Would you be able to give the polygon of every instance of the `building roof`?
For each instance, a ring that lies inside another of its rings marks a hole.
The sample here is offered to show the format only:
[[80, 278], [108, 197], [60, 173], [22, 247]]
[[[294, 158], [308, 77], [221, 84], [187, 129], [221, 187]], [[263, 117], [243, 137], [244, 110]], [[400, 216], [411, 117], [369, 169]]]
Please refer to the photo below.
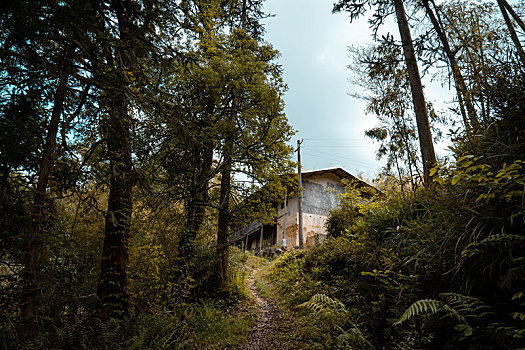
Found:
[[367, 187], [372, 189], [382, 194], [383, 192], [367, 182], [356, 177], [350, 173], [342, 167], [338, 166], [335, 167], [331, 167], [313, 170], [304, 170], [301, 172], [303, 178], [308, 177], [315, 175], [323, 175], [327, 173], [333, 174], [341, 179], [346, 179], [350, 181], [356, 181], [359, 187]]

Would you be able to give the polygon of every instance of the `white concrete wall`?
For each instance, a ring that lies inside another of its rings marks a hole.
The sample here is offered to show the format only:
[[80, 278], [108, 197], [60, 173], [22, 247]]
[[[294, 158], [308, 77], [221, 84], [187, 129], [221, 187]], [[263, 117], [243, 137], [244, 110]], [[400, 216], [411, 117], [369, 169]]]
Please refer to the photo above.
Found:
[[[323, 187], [322, 191], [318, 191], [314, 192], [306, 190], [305, 195], [309, 194], [317, 197], [314, 198], [303, 198], [303, 209], [306, 203], [314, 206], [324, 205], [327, 203], [334, 207], [338, 204], [337, 195], [334, 191], [334, 187], [341, 189], [342, 185], [338, 177], [329, 173], [320, 175], [309, 176], [305, 178], [306, 181]], [[325, 224], [328, 217], [327, 215], [303, 212], [303, 232], [304, 244], [307, 248], [323, 241], [327, 235]], [[298, 227], [298, 218], [297, 197], [290, 197], [288, 201], [286, 221], [286, 233], [287, 247], [291, 248], [295, 246], [299, 246]], [[277, 240], [279, 244], [282, 240], [284, 217], [284, 210], [279, 203], [278, 208], [278, 215], [281, 216], [277, 221]], [[326, 196], [332, 199], [327, 201], [320, 198]], [[324, 212], [334, 208], [325, 208]]]

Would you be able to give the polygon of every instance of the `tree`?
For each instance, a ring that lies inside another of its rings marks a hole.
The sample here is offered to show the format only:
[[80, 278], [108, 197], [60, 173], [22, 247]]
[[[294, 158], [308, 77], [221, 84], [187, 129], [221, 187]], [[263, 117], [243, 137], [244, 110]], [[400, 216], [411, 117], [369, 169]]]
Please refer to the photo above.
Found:
[[444, 26], [440, 17], [439, 12], [440, 11], [433, 0], [430, 0], [436, 13], [431, 8], [429, 4], [429, 0], [423, 0], [422, 3], [435, 31], [438, 36], [451, 68], [452, 73], [457, 93], [459, 106], [466, 132], [471, 137], [471, 127], [479, 128], [479, 123], [476, 111], [474, 107], [471, 94], [466, 85], [464, 78], [457, 62], [455, 51], [451, 49], [449, 41], [444, 30]]
[[[2, 39], [3, 72], [2, 85], [2, 97], [12, 96], [10, 101], [2, 101], [5, 121], [19, 123], [23, 121], [22, 111], [37, 116], [46, 132], [34, 136], [42, 140], [33, 145], [34, 158], [33, 165], [22, 169], [25, 160], [7, 158], [2, 171], [5, 180], [14, 171], [25, 171], [29, 176], [29, 185], [32, 191], [31, 215], [23, 247], [23, 269], [21, 275], [22, 286], [20, 306], [20, 339], [23, 347], [34, 346], [37, 338], [39, 279], [40, 267], [39, 254], [42, 246], [45, 206], [50, 183], [56, 166], [55, 161], [67, 146], [66, 135], [70, 130], [70, 124], [80, 115], [77, 111], [82, 109], [90, 86], [80, 78], [78, 60], [75, 25], [71, 19], [75, 17], [74, 8], [64, 4], [50, 4], [38, 2], [30, 4], [19, 2], [11, 2], [1, 19], [2, 26], [5, 30]], [[59, 130], [62, 137], [62, 146], [57, 149], [57, 141]], [[78, 88], [85, 91], [79, 93]], [[24, 133], [22, 137], [31, 135]]]
[[[107, 118], [104, 122], [103, 127], [109, 162], [109, 187], [108, 206], [105, 219], [104, 240], [101, 262], [100, 282], [97, 290], [97, 294], [101, 304], [101, 315], [103, 319], [114, 317], [120, 318], [126, 314], [128, 309], [126, 289], [127, 279], [126, 273], [127, 265], [127, 242], [130, 227], [132, 208], [132, 190], [131, 173], [132, 167], [130, 141], [130, 131], [131, 119], [129, 113], [129, 98], [126, 90], [130, 80], [127, 71], [131, 70], [130, 49], [131, 24], [128, 20], [134, 16], [129, 3], [110, 3], [110, 8], [117, 20], [118, 39], [116, 47], [106, 47], [106, 63], [111, 70], [112, 84], [103, 88], [109, 97], [102, 101], [107, 108]], [[104, 19], [104, 13], [98, 8], [98, 15]]]
[[172, 17], [170, 3], [130, 1], [89, 2], [86, 9], [93, 26], [86, 28], [87, 35], [83, 53], [89, 63], [90, 73], [93, 77], [93, 82], [100, 91], [98, 102], [101, 107], [102, 115], [100, 127], [106, 149], [107, 175], [109, 190], [107, 211], [105, 217], [104, 240], [102, 252], [100, 278], [97, 290], [102, 318], [122, 318], [129, 312], [126, 292], [128, 255], [127, 249], [132, 213], [133, 164], [131, 147], [133, 116], [142, 113], [147, 106], [148, 88], [152, 89], [156, 82], [152, 80], [158, 67], [156, 60], [161, 47], [171, 53], [170, 48], [155, 34], [157, 30], [166, 30], [164, 21]]
[[402, 0], [397, 0], [373, 2], [369, 1], [359, 2], [352, 0], [340, 0], [334, 6], [334, 12], [345, 10], [349, 12], [351, 20], [360, 17], [366, 10], [366, 6], [377, 5], [376, 14], [370, 22], [376, 33], [380, 24], [384, 22], [383, 21], [393, 5], [401, 39], [406, 66], [411, 89], [412, 99], [417, 126], [423, 166], [424, 182], [429, 185], [429, 178], [430, 170], [436, 162], [436, 158], [434, 150], [428, 114], [427, 106], [426, 105], [414, 48], [409, 25], [406, 17], [404, 5]]
[[417, 155], [417, 147], [415, 143], [417, 138], [416, 128], [413, 121], [413, 117], [409, 114], [411, 101], [407, 73], [403, 65], [400, 48], [392, 44], [392, 38], [387, 36], [381, 44], [365, 49], [355, 49], [351, 51], [354, 62], [350, 67], [356, 74], [356, 84], [369, 91], [368, 94], [357, 93], [352, 95], [367, 102], [366, 112], [376, 115], [380, 123], [378, 127], [365, 131], [365, 135], [381, 143], [377, 153], [378, 158], [386, 157], [387, 161], [385, 169], [385, 173], [397, 172], [397, 178], [403, 194], [405, 190], [405, 185], [408, 181], [411, 189], [415, 189], [417, 185], [417, 177], [422, 178], [420, 168], [420, 159]]
[[[455, 56], [458, 68], [465, 81], [466, 89], [470, 94], [472, 102], [477, 112], [479, 124], [486, 127], [492, 118], [490, 114], [492, 110], [492, 98], [487, 89], [495, 83], [495, 77], [504, 73], [508, 64], [513, 64], [516, 56], [512, 53], [514, 49], [508, 32], [498, 17], [498, 11], [492, 3], [480, 3], [468, 1], [451, 1], [438, 6], [435, 12], [440, 14], [450, 47]], [[429, 42], [429, 45], [436, 45]]]
[[[184, 207], [185, 225], [180, 231], [178, 245], [180, 257], [178, 284], [181, 290], [176, 299], [188, 295], [191, 279], [194, 244], [207, 218], [214, 214], [213, 228], [217, 234], [217, 263], [214, 283], [222, 283], [226, 289], [228, 253], [228, 232], [235, 225], [237, 204], [269, 180], [288, 168], [290, 150], [284, 143], [292, 133], [283, 112], [282, 95], [286, 87], [282, 81], [280, 67], [273, 62], [278, 53], [270, 45], [260, 42], [261, 27], [256, 25], [261, 1], [244, 1], [220, 2], [194, 1], [185, 3], [184, 13], [186, 24], [187, 51], [183, 53], [185, 61], [168, 64], [165, 68], [166, 72], [160, 85], [164, 87], [155, 103], [158, 112], [147, 123], [146, 134], [151, 135], [144, 152], [159, 171], [156, 183], [165, 183], [157, 188], [165, 201], [180, 200]], [[247, 182], [238, 181], [239, 175], [248, 178]], [[245, 29], [240, 28], [244, 17], [246, 24]]]
[[435, 165], [436, 161], [427, 108], [424, 97], [422, 84], [417, 63], [411, 35], [402, 0], [394, 0], [394, 5], [400, 34], [402, 43], [404, 56], [411, 89], [415, 115], [417, 126], [423, 166], [424, 182], [428, 185], [430, 181], [430, 170]]
[[498, 5], [507, 27], [512, 40], [522, 63], [525, 67], [525, 53], [515, 30], [512, 22], [509, 16], [509, 11], [524, 31], [525, 27], [520, 19], [510, 6], [507, 1], [503, 0], [497, 0]]
[[218, 237], [219, 277], [223, 288], [227, 287], [228, 232], [232, 224], [232, 199], [234, 192], [231, 187], [234, 179], [230, 174], [242, 173], [254, 182], [255, 187], [248, 191], [241, 188], [240, 192], [249, 193], [274, 178], [277, 174], [281, 174], [289, 170], [291, 149], [283, 144], [292, 136], [292, 131], [283, 113], [283, 107], [281, 96], [286, 86], [282, 82], [280, 70], [272, 61], [278, 53], [268, 45], [261, 45], [242, 29], [232, 33], [229, 52], [235, 58], [230, 62], [235, 62], [232, 68], [235, 78], [231, 87], [232, 91], [231, 103], [235, 114], [226, 121], [222, 152], [221, 186], [219, 208]]

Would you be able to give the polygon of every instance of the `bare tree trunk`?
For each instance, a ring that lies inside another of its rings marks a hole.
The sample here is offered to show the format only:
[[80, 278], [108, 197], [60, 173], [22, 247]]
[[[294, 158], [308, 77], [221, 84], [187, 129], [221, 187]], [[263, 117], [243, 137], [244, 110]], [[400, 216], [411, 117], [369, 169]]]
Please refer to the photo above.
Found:
[[184, 260], [189, 260], [191, 256], [193, 247], [193, 243], [204, 221], [204, 213], [206, 204], [208, 200], [208, 193], [209, 179], [213, 158], [213, 150], [214, 152], [213, 141], [205, 142], [203, 152], [198, 151], [195, 155], [196, 159], [201, 159], [196, 170], [197, 172], [196, 177], [192, 181], [191, 187], [188, 196], [186, 211], [187, 216], [186, 221], [185, 233], [181, 236], [179, 244], [179, 249], [181, 256]]
[[428, 112], [424, 97], [422, 85], [410, 31], [402, 0], [394, 0], [398, 26], [401, 38], [410, 83], [415, 114], [423, 163], [424, 183], [428, 186], [430, 175], [430, 169], [435, 165], [436, 161], [429, 121]]
[[395, 154], [395, 158], [396, 166], [398, 174], [399, 181], [401, 188], [401, 193], [402, 195], [404, 199], [405, 197], [404, 182], [402, 178], [402, 172], [399, 163], [397, 154]]
[[[217, 252], [219, 265], [218, 267], [219, 287], [223, 290], [227, 288], [228, 284], [228, 256], [229, 252], [228, 241], [228, 237], [230, 221], [230, 212], [231, 176], [233, 152], [233, 130], [228, 131], [229, 136], [224, 140], [224, 161], [223, 168], [221, 172], [221, 177], [220, 194], [218, 220], [217, 245]], [[230, 122], [236, 121], [232, 116]], [[229, 127], [233, 129], [234, 124]]]
[[[497, 2], [499, 6], [504, 19], [509, 31], [512, 40], [516, 48], [521, 61], [524, 66], [525, 66], [525, 53], [517, 35], [511, 20], [508, 15], [506, 6], [505, 5], [502, 0], [497, 0]], [[508, 4], [506, 5], [510, 8]]]
[[[404, 142], [404, 146], [406, 151], [407, 157], [407, 162], [409, 170], [410, 180], [410, 184], [412, 192], [415, 191], [416, 187], [414, 177], [413, 166], [413, 161], [418, 157], [413, 157], [410, 148], [410, 141], [407, 134], [406, 130], [403, 130], [400, 125], [401, 121], [397, 120], [395, 124], [397, 131], [402, 138]], [[401, 173], [399, 170], [398, 158], [396, 154], [396, 166], [397, 166], [400, 179], [401, 179]], [[403, 126], [407, 124], [402, 116], [403, 122]], [[404, 189], [402, 185], [402, 191], [404, 196]], [[417, 169], [417, 164], [414, 164], [414, 165]]]
[[[469, 136], [471, 135], [471, 126], [478, 129], [479, 123], [476, 111], [472, 102], [472, 98], [470, 92], [467, 88], [463, 77], [455, 56], [452, 51], [447, 37], [443, 30], [443, 26], [439, 17], [438, 9], [433, 0], [431, 0], [438, 16], [436, 17], [429, 4], [429, 0], [423, 0], [423, 4], [425, 8], [427, 15], [431, 21], [441, 42], [446, 55], [449, 61], [453, 75], [458, 97], [458, 101], [460, 105], [460, 109], [462, 113], [466, 131]], [[468, 114], [468, 118], [465, 114], [465, 106]]]
[[[237, 115], [237, 98], [234, 91], [232, 106], [233, 111], [230, 117], [228, 128], [224, 142], [224, 161], [223, 168], [221, 172], [221, 180], [219, 206], [217, 240], [217, 253], [219, 265], [218, 268], [219, 288], [223, 290], [227, 288], [228, 284], [228, 262], [229, 252], [228, 239], [230, 220], [231, 175], [233, 160], [233, 155], [234, 149], [233, 140]], [[240, 25], [241, 29], [246, 30], [247, 16], [247, 1], [243, 0], [241, 11]]]
[[213, 153], [214, 147], [213, 142], [209, 141], [204, 143], [204, 151], [199, 150], [195, 156], [200, 162], [196, 170], [197, 174], [192, 182], [188, 196], [186, 207], [186, 225], [179, 239], [179, 251], [182, 259], [181, 264], [180, 280], [182, 291], [181, 296], [185, 296], [188, 291], [186, 282], [190, 273], [190, 262], [193, 250], [193, 245], [199, 231], [204, 221], [205, 208], [208, 201], [208, 192], [209, 180], [213, 159]]
[[525, 24], [523, 21], [513, 9], [510, 5], [506, 0], [500, 0], [500, 2], [504, 5], [507, 10], [511, 15], [517, 23], [522, 29], [524, 32], [525, 30]]
[[67, 83], [70, 67], [70, 62], [68, 52], [66, 48], [64, 55], [63, 61], [59, 70], [59, 83], [54, 98], [54, 102], [50, 120], [48, 125], [46, 138], [40, 164], [36, 187], [33, 197], [33, 204], [30, 224], [28, 236], [24, 244], [24, 268], [22, 274], [22, 287], [20, 316], [21, 320], [19, 329], [21, 346], [23, 348], [31, 348], [38, 337], [38, 327], [36, 321], [36, 300], [38, 293], [38, 252], [42, 234], [42, 211], [44, 204], [46, 192], [50, 176], [53, 159], [53, 153], [55, 149], [60, 117], [63, 111], [65, 98], [67, 93]]
[[[132, 207], [132, 181], [131, 177], [132, 167], [130, 136], [131, 119], [128, 112], [127, 79], [126, 71], [131, 65], [127, 52], [121, 47], [116, 52], [118, 56], [118, 82], [107, 91], [108, 120], [105, 126], [105, 136], [109, 161], [109, 178], [110, 182], [107, 212], [105, 218], [104, 239], [101, 262], [101, 268], [97, 293], [99, 299], [100, 313], [102, 319], [114, 318], [121, 319], [128, 314], [127, 279], [128, 251], [127, 247], [131, 223]], [[128, 36], [128, 26], [124, 8], [122, 3], [118, 2], [114, 4], [120, 32], [120, 40], [125, 43]]]
[[104, 240], [101, 263], [101, 269], [97, 293], [101, 308], [101, 315], [102, 319], [115, 318], [121, 318], [127, 314], [128, 306], [126, 289], [127, 285], [127, 271], [128, 257], [127, 246], [130, 229], [132, 209], [132, 189], [131, 172], [132, 168], [131, 155], [131, 149], [129, 141], [130, 133], [130, 119], [128, 113], [128, 100], [123, 92], [118, 98], [111, 102], [108, 125], [106, 135], [107, 147], [110, 163], [109, 170], [110, 185], [108, 201], [108, 208], [105, 219]]

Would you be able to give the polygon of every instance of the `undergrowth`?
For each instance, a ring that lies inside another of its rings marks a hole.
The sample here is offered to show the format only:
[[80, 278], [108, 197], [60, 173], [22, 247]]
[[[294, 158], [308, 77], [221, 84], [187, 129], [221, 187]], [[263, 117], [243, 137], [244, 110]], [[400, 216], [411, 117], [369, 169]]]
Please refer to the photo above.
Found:
[[[392, 194], [381, 202], [361, 202], [358, 212], [350, 206], [345, 207], [346, 198], [342, 197], [342, 207], [333, 215], [346, 215], [344, 231], [332, 232], [325, 242], [305, 252], [291, 252], [278, 259], [272, 267], [270, 275], [277, 293], [283, 296], [287, 305], [299, 315], [294, 336], [311, 348], [440, 349], [516, 349], [525, 344], [525, 277], [524, 194], [525, 164], [521, 159], [496, 165], [484, 157], [459, 155], [455, 165], [437, 167], [433, 170], [434, 185], [428, 189], [421, 189], [409, 195]], [[348, 216], [345, 210], [353, 210]]]

